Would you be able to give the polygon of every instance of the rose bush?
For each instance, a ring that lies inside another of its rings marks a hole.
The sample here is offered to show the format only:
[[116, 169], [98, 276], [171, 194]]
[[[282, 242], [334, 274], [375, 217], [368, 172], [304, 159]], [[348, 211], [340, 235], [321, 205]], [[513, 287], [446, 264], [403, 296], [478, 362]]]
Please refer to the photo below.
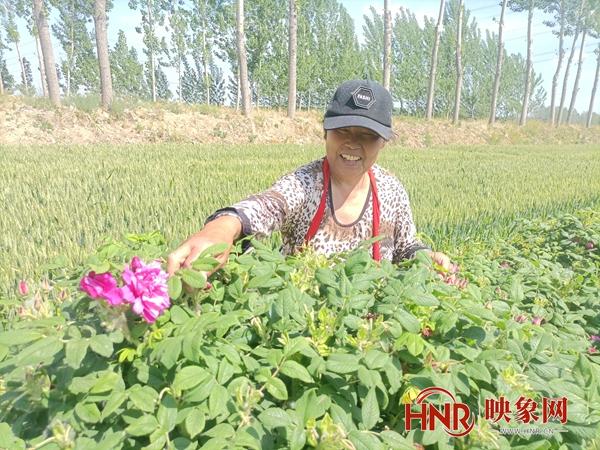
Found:
[[[366, 246], [331, 260], [311, 253], [285, 258], [277, 251], [277, 241], [253, 241], [254, 251], [241, 255], [239, 243], [228, 264], [211, 278], [212, 288], [189, 294], [181, 290], [182, 282], [201, 289], [206, 281], [200, 272], [214, 268], [219, 247], [203, 253], [193, 265], [168, 280], [168, 300], [159, 266], [147, 267], [142, 261], [163, 260], [169, 253], [161, 234], [130, 235], [122, 242], [105, 242], [83, 267], [67, 268], [60, 261], [48, 266], [50, 282], [37, 286], [30, 282], [22, 302], [2, 311], [6, 318], [0, 338], [0, 447], [13, 448], [276, 449], [280, 448], [359, 449], [467, 448], [578, 449], [597, 445], [600, 419], [600, 311], [597, 304], [600, 297], [600, 212], [588, 210], [547, 220], [517, 222], [506, 241], [472, 243], [456, 257], [459, 266], [441, 276], [425, 253], [398, 265], [373, 262]], [[403, 407], [430, 386], [444, 387], [469, 406], [477, 421], [471, 434], [453, 439], [442, 430], [405, 432]], [[483, 418], [483, 400], [503, 397], [513, 403], [522, 395], [541, 403], [541, 397], [568, 397], [568, 421], [564, 424], [554, 421], [541, 425], [554, 431], [551, 435], [500, 434], [499, 427], [520, 427], [516, 421], [497, 425]]]

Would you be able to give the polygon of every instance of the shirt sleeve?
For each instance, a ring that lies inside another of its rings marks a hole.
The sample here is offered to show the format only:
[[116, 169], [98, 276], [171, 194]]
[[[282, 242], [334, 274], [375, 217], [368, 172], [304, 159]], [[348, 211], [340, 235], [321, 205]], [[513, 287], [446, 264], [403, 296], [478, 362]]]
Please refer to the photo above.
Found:
[[242, 223], [242, 238], [251, 235], [266, 236], [277, 230], [284, 229], [298, 218], [306, 197], [306, 188], [301, 178], [297, 172], [287, 174], [279, 179], [268, 189], [258, 194], [252, 195], [229, 207], [220, 209], [216, 211], [206, 219], [205, 224], [223, 214], [236, 215]]
[[405, 189], [400, 184], [399, 188], [400, 204], [396, 217], [393, 262], [397, 263], [403, 260], [414, 258], [416, 252], [423, 249], [427, 250], [431, 250], [428, 246], [419, 241], [416, 237], [416, 228], [414, 223], [408, 195]]

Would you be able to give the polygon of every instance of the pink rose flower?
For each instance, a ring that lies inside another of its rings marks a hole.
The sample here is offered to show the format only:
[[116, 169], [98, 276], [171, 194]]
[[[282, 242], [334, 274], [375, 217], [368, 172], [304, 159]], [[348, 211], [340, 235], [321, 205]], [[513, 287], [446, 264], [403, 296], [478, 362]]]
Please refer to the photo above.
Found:
[[600, 335], [591, 335], [590, 340], [595, 343], [596, 342], [600, 342]]
[[532, 323], [535, 325], [541, 326], [542, 322], [543, 324], [543, 319], [544, 318], [537, 316], [532, 319]]
[[91, 298], [98, 299], [105, 299], [110, 305], [115, 306], [123, 303], [123, 291], [117, 286], [117, 282], [111, 273], [96, 274], [93, 270], [89, 275], [83, 277], [80, 283], [80, 289], [87, 293]]
[[124, 283], [122, 290], [124, 300], [132, 305], [133, 311], [144, 318], [148, 323], [154, 323], [158, 316], [166, 309], [170, 306], [170, 300], [167, 285], [168, 274], [162, 269], [159, 261], [155, 261], [146, 265], [137, 256], [132, 259], [131, 265], [126, 267], [122, 275]]
[[523, 323], [527, 321], [527, 317], [525, 315], [521, 314], [518, 315], [514, 317], [514, 321], [518, 322], [516, 323]]
[[18, 288], [20, 295], [24, 296], [28, 294], [29, 293], [29, 289], [27, 283], [23, 280], [21, 280], [18, 285]]
[[598, 350], [593, 346], [592, 346], [588, 348], [588, 353], [590, 354], [594, 354], [598, 353]]

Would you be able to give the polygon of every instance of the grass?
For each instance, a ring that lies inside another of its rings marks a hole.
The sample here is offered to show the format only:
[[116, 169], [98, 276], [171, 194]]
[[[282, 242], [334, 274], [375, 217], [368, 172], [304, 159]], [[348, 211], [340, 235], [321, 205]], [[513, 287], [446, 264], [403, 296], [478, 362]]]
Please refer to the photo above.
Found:
[[[80, 262], [108, 236], [119, 238], [125, 233], [138, 233], [159, 230], [173, 247], [202, 226], [205, 218], [214, 210], [269, 187], [279, 176], [323, 155], [323, 147], [317, 146], [272, 145], [205, 146], [172, 144], [125, 146], [60, 146], [4, 147], [0, 155], [0, 203], [4, 206], [0, 219], [0, 291], [14, 291], [18, 280], [41, 277], [40, 266], [59, 255], [74, 263]], [[454, 147], [417, 150], [389, 147], [380, 154], [378, 162], [398, 176], [408, 190], [417, 227], [425, 241], [450, 254], [473, 239], [484, 239], [504, 233], [514, 218], [539, 216], [589, 206], [600, 207], [600, 157], [595, 146], [564, 146]]]

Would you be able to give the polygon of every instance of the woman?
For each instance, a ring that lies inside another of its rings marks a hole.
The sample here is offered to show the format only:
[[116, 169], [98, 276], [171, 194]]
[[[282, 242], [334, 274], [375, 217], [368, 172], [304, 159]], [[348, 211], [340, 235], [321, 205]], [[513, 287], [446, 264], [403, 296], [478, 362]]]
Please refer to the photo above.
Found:
[[[386, 89], [376, 82], [365, 80], [351, 80], [339, 86], [325, 114], [324, 124], [326, 147], [326, 156], [303, 166], [279, 179], [271, 188], [257, 195], [253, 195], [227, 208], [220, 209], [207, 218], [203, 229], [190, 237], [168, 257], [168, 274], [172, 274], [181, 267], [189, 267], [201, 251], [216, 243], [228, 243], [231, 247], [237, 239], [250, 235], [265, 236], [278, 229], [283, 233], [283, 254], [293, 254], [304, 244], [310, 243], [316, 251], [329, 255], [357, 247], [361, 241], [377, 236], [384, 238], [373, 244], [372, 255], [375, 260], [387, 259], [396, 262], [414, 257], [417, 251], [425, 249], [438, 264], [449, 270], [452, 264], [444, 253], [433, 252], [416, 238], [416, 232], [406, 191], [398, 179], [386, 170], [375, 164], [380, 151], [392, 136], [392, 97]], [[224, 265], [229, 255], [229, 249], [217, 259]]]

